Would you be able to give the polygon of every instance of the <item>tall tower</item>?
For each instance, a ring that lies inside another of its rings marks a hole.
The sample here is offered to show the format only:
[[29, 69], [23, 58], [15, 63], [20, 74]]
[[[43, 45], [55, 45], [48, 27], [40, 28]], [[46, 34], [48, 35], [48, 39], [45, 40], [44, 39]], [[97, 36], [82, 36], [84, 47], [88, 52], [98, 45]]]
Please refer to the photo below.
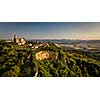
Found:
[[14, 43], [16, 43], [16, 35], [14, 33]]

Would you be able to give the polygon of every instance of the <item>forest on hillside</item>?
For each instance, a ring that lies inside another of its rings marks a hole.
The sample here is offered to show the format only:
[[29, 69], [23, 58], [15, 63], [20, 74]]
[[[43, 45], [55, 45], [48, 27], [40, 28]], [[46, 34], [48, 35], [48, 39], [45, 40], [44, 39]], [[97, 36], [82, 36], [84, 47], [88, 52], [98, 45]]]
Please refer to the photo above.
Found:
[[[85, 54], [84, 52], [70, 50], [66, 48], [66, 49], [59, 47], [52, 43], [47, 43], [50, 45], [48, 46], [44, 46], [44, 45], [39, 47], [39, 48], [33, 50], [27, 43], [24, 45], [18, 45], [11, 42], [12, 43], [8, 43], [4, 41], [0, 41], [0, 76], [3, 77], [35, 77], [33, 76], [42, 77], [99, 77], [100, 75], [100, 59], [98, 54], [91, 52], [93, 53], [89, 53]], [[35, 55], [41, 51], [48, 51], [50, 54], [50, 58], [42, 60], [37, 60]], [[37, 45], [37, 44], [33, 42], [32, 45]], [[56, 58], [53, 56], [57, 56]]]

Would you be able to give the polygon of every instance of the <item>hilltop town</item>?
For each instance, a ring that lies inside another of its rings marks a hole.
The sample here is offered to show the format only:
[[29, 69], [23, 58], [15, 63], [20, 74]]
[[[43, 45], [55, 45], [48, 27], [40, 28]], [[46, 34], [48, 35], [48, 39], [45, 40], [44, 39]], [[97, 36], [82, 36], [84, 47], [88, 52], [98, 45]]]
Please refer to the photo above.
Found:
[[[0, 76], [22, 76], [20, 77], [29, 76], [37, 77], [42, 76], [40, 77], [47, 76], [55, 76], [53, 77], [63, 76], [67, 77], [68, 75], [69, 77], [76, 76], [100, 76], [100, 50], [98, 46], [96, 48], [96, 44], [100, 45], [99, 44], [98, 41], [95, 41], [94, 43], [95, 49], [93, 48], [91, 49], [85, 48], [84, 50], [84, 46], [87, 47], [87, 45], [82, 41], [83, 42], [73, 43], [56, 43], [45, 41], [29, 41], [23, 37], [17, 37], [15, 34], [12, 40], [13, 41], [4, 40], [3, 42], [1, 39], [0, 44]], [[88, 42], [90, 48], [92, 48], [90, 46], [91, 42]]]

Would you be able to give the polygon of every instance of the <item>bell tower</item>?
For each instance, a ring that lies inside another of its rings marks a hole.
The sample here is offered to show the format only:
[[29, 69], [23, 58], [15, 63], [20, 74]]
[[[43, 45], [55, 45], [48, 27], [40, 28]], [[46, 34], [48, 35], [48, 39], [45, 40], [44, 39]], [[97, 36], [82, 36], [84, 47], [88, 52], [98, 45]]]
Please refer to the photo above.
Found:
[[16, 43], [16, 35], [14, 33], [14, 43]]

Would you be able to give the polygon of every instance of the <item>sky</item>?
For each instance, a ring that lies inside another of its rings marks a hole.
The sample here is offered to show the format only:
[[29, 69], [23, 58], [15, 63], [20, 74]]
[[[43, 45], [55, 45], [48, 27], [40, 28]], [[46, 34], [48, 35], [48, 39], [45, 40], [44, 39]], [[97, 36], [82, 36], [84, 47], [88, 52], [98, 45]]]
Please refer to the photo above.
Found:
[[77, 40], [75, 39], [82, 40], [100, 40], [100, 22], [0, 22], [0, 39], [13, 39], [13, 35], [16, 34], [18, 38], [19, 37], [23, 37], [27, 39], [72, 39]]

